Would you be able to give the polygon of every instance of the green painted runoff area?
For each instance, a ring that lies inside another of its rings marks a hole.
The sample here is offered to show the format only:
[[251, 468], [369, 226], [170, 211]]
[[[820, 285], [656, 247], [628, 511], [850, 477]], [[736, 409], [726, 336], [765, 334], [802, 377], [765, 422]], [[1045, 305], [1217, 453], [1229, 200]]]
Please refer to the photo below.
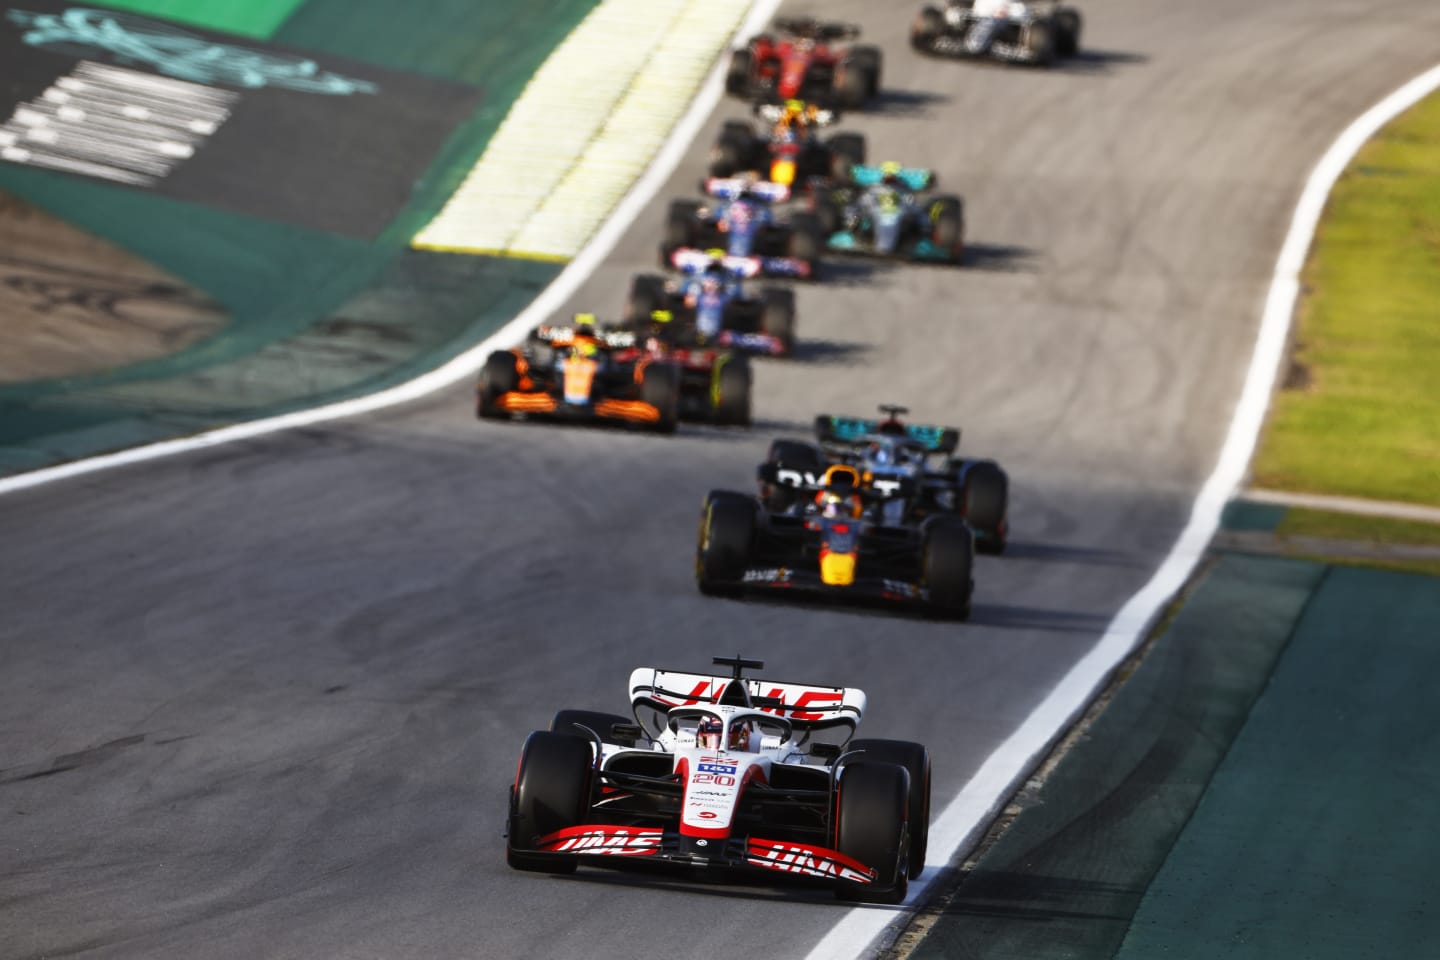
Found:
[[1308, 607], [1268, 686], [1143, 901], [1117, 959], [1342, 960], [1434, 956], [1440, 948], [1440, 832], [1435, 829], [1435, 798], [1440, 795], [1440, 728], [1434, 679], [1440, 672], [1440, 579], [1333, 566]]
[[304, 0], [101, 0], [94, 5], [169, 20], [198, 27], [233, 33], [257, 39], [268, 39]]
[[[504, 325], [559, 273], [560, 264], [411, 252], [409, 240], [437, 212], [475, 162], [529, 78], [599, 0], [430, 0], [422, 9], [404, 0], [310, 0], [294, 9], [269, 39], [279, 44], [481, 87], [487, 93], [480, 109], [454, 133], [415, 187], [409, 205], [377, 239], [367, 242], [169, 199], [102, 183], [0, 163], [0, 187], [151, 262], [220, 302], [232, 320], [219, 335], [170, 356], [91, 376], [24, 383], [0, 388], [0, 475], [369, 392], [436, 366]], [[210, 16], [210, 3], [191, 2], [190, 20]]]
[[1187, 603], [1082, 738], [1070, 749], [1003, 836], [983, 855], [912, 955], [919, 960], [1150, 960], [1161, 957], [1183, 960], [1338, 960], [1430, 956], [1440, 937], [1440, 832], [1433, 828], [1434, 797], [1440, 793], [1440, 729], [1432, 679], [1440, 673], [1440, 578], [1229, 553], [1220, 555]]
[[1093, 725], [1070, 750], [1003, 836], [984, 854], [913, 955], [916, 960], [1061, 960], [1100, 960], [1114, 955], [1150, 883], [1192, 814], [1229, 745], [1242, 726], [1321, 575], [1321, 566], [1289, 560], [1236, 556], [1221, 560]]

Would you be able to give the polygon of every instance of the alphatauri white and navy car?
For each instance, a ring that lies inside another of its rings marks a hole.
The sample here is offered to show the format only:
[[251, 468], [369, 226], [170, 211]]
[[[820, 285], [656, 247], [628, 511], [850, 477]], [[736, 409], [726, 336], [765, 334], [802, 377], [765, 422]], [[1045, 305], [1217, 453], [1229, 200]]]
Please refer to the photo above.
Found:
[[634, 722], [618, 715], [582, 710], [561, 710], [548, 730], [531, 733], [524, 746], [511, 792], [506, 861], [515, 869], [569, 874], [580, 863], [611, 867], [641, 860], [712, 872], [806, 879], [832, 886], [840, 899], [898, 903], [924, 867], [929, 823], [930, 761], [925, 746], [907, 741], [851, 739], [867, 705], [862, 689], [748, 679], [742, 671], [763, 668], [762, 662], [737, 658], [714, 658], [714, 664], [732, 668], [730, 677], [640, 667], [631, 674], [629, 688]]

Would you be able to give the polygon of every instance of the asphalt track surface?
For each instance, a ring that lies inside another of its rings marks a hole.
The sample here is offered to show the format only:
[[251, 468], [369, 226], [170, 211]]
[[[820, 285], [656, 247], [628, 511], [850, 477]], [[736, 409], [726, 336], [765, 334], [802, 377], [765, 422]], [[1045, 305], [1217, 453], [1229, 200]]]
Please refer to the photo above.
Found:
[[[858, 21], [886, 49], [885, 100], [879, 113], [854, 117], [877, 155], [930, 166], [967, 198], [973, 263], [960, 270], [848, 262], [801, 296], [799, 358], [758, 371], [756, 430], [747, 434], [692, 428], [675, 437], [475, 422], [465, 388], [402, 409], [71, 480], [0, 499], [0, 858], [0, 954], [116, 956], [398, 956], [561, 957], [803, 955], [845, 912], [825, 892], [689, 883], [585, 869], [571, 879], [511, 873], [500, 858], [506, 789], [522, 738], [562, 706], [623, 710], [625, 677], [636, 664], [697, 668], [719, 652], [764, 658], [769, 677], [863, 685], [871, 695], [866, 733], [923, 740], [933, 751], [937, 811], [1076, 661], [1169, 548], [1218, 452], [1247, 365], [1276, 250], [1308, 168], [1353, 116], [1431, 64], [1440, 11], [1430, 0], [1296, 2], [1115, 0], [1086, 6], [1086, 56], [1050, 73], [920, 59], [904, 47], [909, 13], [858, 2], [826, 4], [826, 14]], [[709, 487], [747, 488], [770, 435], [800, 432], [818, 410], [864, 414], [878, 401], [908, 402], [916, 419], [962, 424], [965, 450], [999, 457], [1015, 478], [1013, 551], [980, 561], [974, 621], [958, 626], [849, 610], [701, 599], [689, 576], [697, 506]], [[631, 272], [651, 267], [664, 202], [657, 202], [574, 299], [573, 308], [618, 309]], [[662, 197], [689, 193], [725, 103]]]

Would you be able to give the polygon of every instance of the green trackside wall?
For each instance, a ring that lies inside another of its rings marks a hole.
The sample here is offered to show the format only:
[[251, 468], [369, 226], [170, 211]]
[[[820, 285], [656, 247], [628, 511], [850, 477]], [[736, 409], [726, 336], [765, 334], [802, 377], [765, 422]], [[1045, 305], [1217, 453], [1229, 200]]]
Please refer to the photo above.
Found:
[[268, 39], [305, 0], [105, 0], [94, 5], [165, 19], [198, 27], [223, 31], [259, 39]]
[[[380, 236], [368, 242], [154, 196], [148, 193], [11, 165], [0, 165], [0, 188], [141, 256], [218, 301], [232, 316], [223, 333], [174, 355], [87, 377], [34, 382], [0, 388], [0, 474], [353, 395], [395, 383], [444, 361], [495, 330], [522, 308], [562, 269], [558, 264], [410, 252], [409, 240], [432, 218], [472, 166], [530, 77], [598, 0], [429, 0], [312, 0], [303, 4], [255, 4], [283, 21], [268, 39], [283, 46], [455, 81], [484, 89], [481, 107], [450, 139], [415, 186], [410, 203]], [[148, 14], [188, 6], [191, 14], [178, 19], [210, 26], [260, 33], [267, 22], [258, 14], [246, 24], [219, 22], [225, 7], [251, 7], [249, 3], [137, 3]]]

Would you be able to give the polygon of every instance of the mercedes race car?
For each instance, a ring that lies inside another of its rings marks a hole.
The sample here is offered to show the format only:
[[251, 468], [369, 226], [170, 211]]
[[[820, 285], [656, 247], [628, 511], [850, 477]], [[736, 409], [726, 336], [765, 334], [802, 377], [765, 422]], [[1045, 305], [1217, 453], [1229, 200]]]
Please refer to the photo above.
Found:
[[654, 338], [643, 338], [631, 329], [597, 329], [592, 315], [580, 314], [570, 326], [544, 324], [534, 330], [521, 346], [489, 355], [477, 385], [477, 417], [506, 420], [518, 414], [530, 418], [635, 424], [662, 432], [673, 432], [679, 420], [695, 420], [724, 425], [750, 425], [752, 375], [748, 358], [735, 352], [671, 345]]
[[903, 406], [880, 405], [884, 421], [820, 414], [815, 421], [816, 442], [782, 439], [773, 441], [764, 463], [757, 469], [760, 501], [773, 513], [803, 513], [823, 486], [827, 469], [836, 464], [847, 464], [858, 471], [862, 488], [869, 492], [865, 516], [888, 527], [919, 526], [931, 517], [946, 516], [962, 518], [974, 532], [977, 551], [996, 555], [1004, 551], [1008, 536], [1008, 474], [993, 460], [955, 456], [961, 434], [957, 428], [902, 423], [898, 417], [908, 412]]
[[[696, 580], [702, 594], [736, 597], [750, 591], [806, 593], [831, 601], [879, 602], [912, 607], [938, 617], [963, 620], [970, 616], [975, 539], [971, 527], [959, 516], [939, 511], [914, 523], [888, 524], [879, 503], [914, 493], [905, 485], [866, 484], [858, 468], [834, 463], [815, 479], [809, 499], [776, 512], [762, 498], [731, 491], [711, 491], [703, 501], [696, 557]], [[784, 484], [787, 478], [761, 465], [761, 482]], [[808, 481], [797, 477], [797, 486]]]
[[924, 193], [934, 186], [933, 172], [889, 162], [878, 166], [856, 165], [849, 184], [811, 194], [811, 206], [827, 239], [825, 244], [828, 251], [960, 264], [964, 255], [964, 223], [963, 202], [959, 196]]
[[748, 353], [787, 356], [795, 346], [795, 295], [791, 290], [768, 286], [752, 294], [742, 280], [753, 273], [753, 261], [725, 256], [722, 251], [701, 252], [681, 250], [674, 255], [674, 262], [683, 272], [682, 278], [673, 281], [657, 275], [635, 275], [622, 321], [633, 329], [643, 330], [659, 320], [673, 339], [700, 345], [717, 345]]
[[771, 33], [757, 35], [743, 48], [732, 51], [725, 82], [726, 93], [742, 98], [761, 101], [798, 99], [850, 109], [857, 109], [879, 94], [883, 55], [878, 47], [863, 45], [840, 47], [835, 44], [857, 38], [860, 29], [852, 24], [824, 22], [808, 17], [775, 19]]
[[719, 203], [683, 200], [670, 203], [660, 255], [661, 266], [681, 269], [682, 263], [676, 255], [691, 256], [695, 253], [722, 248], [729, 257], [749, 261], [750, 275], [806, 279], [817, 279], [824, 238], [819, 221], [810, 213], [796, 213], [788, 219], [777, 217], [770, 205], [789, 199], [791, 191], [785, 185], [741, 177], [706, 179], [703, 189]]
[[726, 121], [711, 151], [709, 171], [713, 177], [726, 178], [742, 173], [751, 173], [762, 179], [788, 186], [819, 179], [849, 182], [851, 166], [865, 163], [867, 143], [862, 133], [842, 132], [823, 138], [818, 130], [834, 121], [835, 113], [800, 101], [789, 101], [784, 104], [757, 105], [756, 113], [771, 124], [768, 130], [759, 133], [751, 123], [741, 120]]
[[949, 0], [945, 7], [924, 6], [912, 24], [911, 45], [922, 52], [955, 57], [988, 57], [1013, 63], [1049, 66], [1058, 59], [1078, 54], [1082, 20], [1078, 11], [1053, 0]]
[[924, 868], [928, 841], [931, 774], [927, 749], [907, 740], [851, 739], [867, 705], [861, 689], [764, 680], [742, 675], [764, 663], [737, 658], [714, 658], [714, 664], [732, 668], [729, 676], [644, 668], [633, 670], [628, 688], [634, 719], [591, 710], [559, 710], [549, 729], [531, 733], [523, 747], [509, 801], [506, 853], [508, 865], [518, 870], [571, 874], [580, 863], [607, 868], [642, 862], [726, 877], [810, 882], [830, 887], [844, 900], [899, 903]]

